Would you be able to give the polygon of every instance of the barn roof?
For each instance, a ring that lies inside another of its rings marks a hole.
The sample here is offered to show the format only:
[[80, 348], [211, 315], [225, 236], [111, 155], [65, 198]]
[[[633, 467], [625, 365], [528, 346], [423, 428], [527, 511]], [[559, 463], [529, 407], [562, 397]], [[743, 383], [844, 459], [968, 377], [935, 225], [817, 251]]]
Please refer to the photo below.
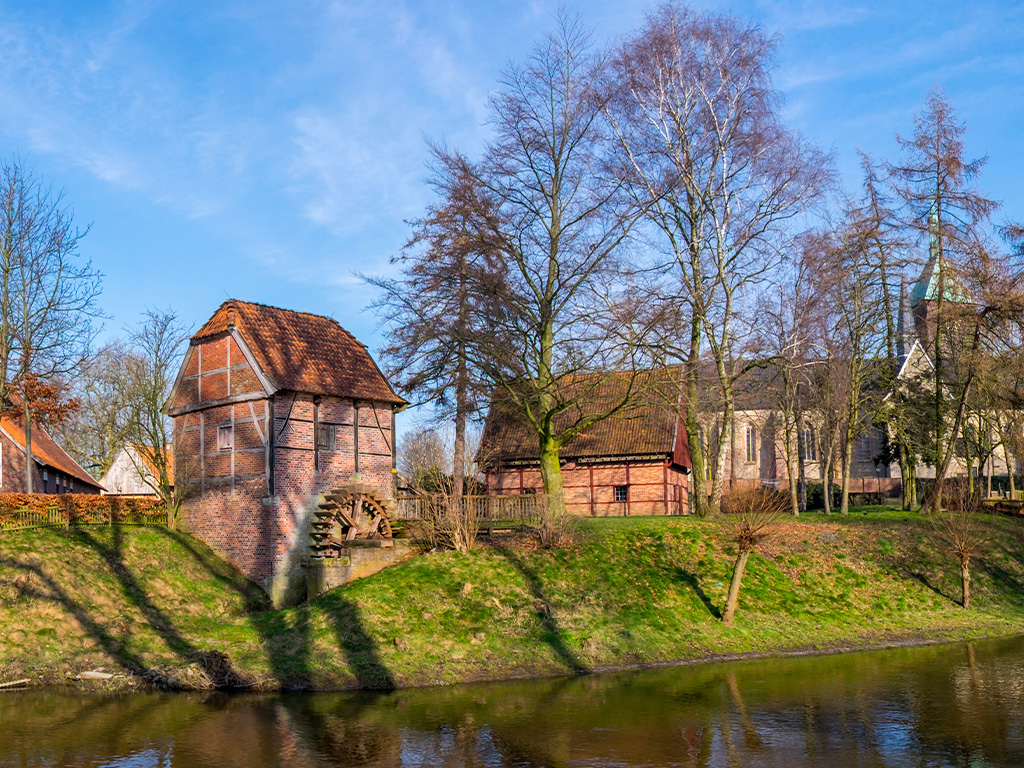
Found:
[[[629, 374], [597, 374], [578, 377], [566, 385], [566, 400], [579, 398], [578, 403], [567, 410], [555, 423], [561, 428], [581, 417], [606, 411], [630, 394], [631, 402], [611, 416], [595, 423], [568, 441], [558, 452], [562, 459], [609, 459], [644, 456], [672, 456], [675, 463], [688, 468], [690, 464], [689, 450], [679, 419], [679, 386], [672, 371], [641, 371], [634, 377]], [[495, 399], [491, 404], [481, 441], [479, 457], [484, 464], [520, 461], [535, 461], [540, 457], [536, 432], [521, 410], [507, 400]]]
[[[31, 430], [33, 458], [39, 463], [60, 471], [92, 487], [103, 488], [100, 484], [85, 471], [80, 465], [57, 444], [45, 429], [34, 423]], [[24, 451], [26, 441], [24, 419], [16, 409], [11, 409], [4, 412], [0, 419], [0, 428]]]
[[366, 348], [333, 318], [232, 299], [223, 303], [214, 314], [192, 338], [193, 344], [228, 333], [233, 327], [241, 335], [262, 373], [279, 389], [403, 405], [407, 402], [394, 392]]

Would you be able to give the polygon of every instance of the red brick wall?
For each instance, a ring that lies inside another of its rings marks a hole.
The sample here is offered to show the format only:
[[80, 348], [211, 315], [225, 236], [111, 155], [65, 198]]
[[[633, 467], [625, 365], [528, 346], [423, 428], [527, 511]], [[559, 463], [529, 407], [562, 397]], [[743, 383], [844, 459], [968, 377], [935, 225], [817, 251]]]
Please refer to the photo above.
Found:
[[[0, 492], [21, 493], [26, 492], [25, 479], [25, 454], [23, 449], [8, 438], [6, 434], [0, 433]], [[44, 480], [44, 471], [37, 463], [33, 462], [33, 493], [54, 494], [71, 492], [85, 494], [99, 494], [100, 490], [51, 467], [45, 467], [46, 480]], [[69, 484], [73, 481], [73, 487]]]
[[[567, 509], [572, 514], [600, 516], [689, 514], [689, 488], [688, 477], [682, 470], [663, 461], [589, 464], [580, 465], [569, 462], [561, 467]], [[513, 494], [531, 490], [542, 493], [543, 487], [539, 467], [509, 468], [487, 473], [488, 493]], [[615, 502], [615, 486], [627, 486], [627, 502]]]
[[[309, 512], [322, 492], [350, 483], [355, 469], [355, 409], [351, 400], [322, 397], [317, 408], [317, 423], [335, 428], [335, 450], [318, 450], [319, 470], [314, 465], [314, 396], [282, 391], [273, 396], [273, 497], [269, 496], [267, 468], [267, 412], [271, 399], [215, 406], [175, 418], [176, 467], [192, 467], [187, 483], [192, 493], [182, 506], [189, 528], [248, 576], [268, 589], [304, 545]], [[264, 391], [234, 340], [222, 337], [192, 348], [184, 364], [186, 370], [173, 407], [203, 403], [223, 397]], [[359, 472], [361, 481], [375, 486], [384, 497], [392, 497], [393, 414], [389, 404], [359, 403]], [[233, 448], [218, 451], [217, 432], [219, 426], [233, 426]]]

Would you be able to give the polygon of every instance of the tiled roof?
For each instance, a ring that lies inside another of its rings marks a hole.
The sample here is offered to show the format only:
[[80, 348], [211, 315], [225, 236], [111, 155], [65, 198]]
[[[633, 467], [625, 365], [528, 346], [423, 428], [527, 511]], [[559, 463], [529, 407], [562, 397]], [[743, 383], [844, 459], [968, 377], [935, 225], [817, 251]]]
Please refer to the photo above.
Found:
[[365, 347], [332, 318], [237, 300], [230, 300], [225, 302], [191, 339], [195, 342], [222, 334], [235, 327], [246, 342], [262, 372], [280, 389], [403, 405], [406, 401], [394, 393]]
[[[689, 453], [684, 434], [677, 434], [679, 391], [672, 375], [664, 371], [652, 372], [646, 371], [638, 374], [634, 382], [635, 401], [613, 415], [591, 426], [567, 442], [558, 452], [562, 459], [606, 458], [647, 455], [673, 455], [675, 462], [689, 468]], [[506, 401], [496, 400], [490, 407], [478, 455], [484, 463], [538, 460], [539, 450], [536, 432], [523, 414]], [[583, 415], [601, 412], [622, 399], [629, 381], [628, 375], [580, 377], [574, 385], [588, 390], [580, 402], [559, 419], [562, 425]]]
[[[62, 449], [42, 427], [32, 424], [32, 456], [37, 460], [93, 487], [101, 488], [103, 487], [83, 469]], [[16, 410], [7, 410], [0, 418], [0, 427], [24, 450], [25, 442], [24, 420]]]

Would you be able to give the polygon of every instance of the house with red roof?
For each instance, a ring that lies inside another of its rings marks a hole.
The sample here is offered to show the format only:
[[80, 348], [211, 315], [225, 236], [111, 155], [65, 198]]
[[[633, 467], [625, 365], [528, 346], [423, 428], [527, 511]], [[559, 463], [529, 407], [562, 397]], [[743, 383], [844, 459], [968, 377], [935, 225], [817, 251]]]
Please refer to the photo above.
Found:
[[305, 577], [301, 563], [307, 553], [309, 522], [323, 492], [351, 483], [354, 475], [389, 499], [393, 494], [395, 460], [394, 416], [407, 402], [394, 392], [364, 346], [332, 318], [237, 300], [225, 301], [192, 338], [165, 409], [174, 421], [174, 456], [176, 483], [183, 495], [182, 516], [186, 527], [268, 591], [277, 606], [295, 602], [304, 595]]
[[[33, 492], [43, 494], [61, 494], [66, 493], [99, 494], [103, 489], [101, 485], [59, 446], [42, 426], [33, 423], [31, 430], [31, 450], [34, 469], [33, 482]], [[18, 409], [11, 409], [0, 415], [0, 492], [13, 493], [26, 493], [25, 475], [26, 437], [24, 420]]]
[[[690, 454], [679, 403], [680, 387], [672, 369], [628, 375], [597, 374], [583, 377], [569, 385], [569, 398], [573, 403], [555, 420], [558, 430], [573, 421], [586, 421], [588, 414], [601, 414], [621, 403], [621, 407], [610, 416], [590, 425], [565, 443], [559, 451], [566, 507], [570, 513], [587, 516], [680, 515], [690, 513]], [[537, 433], [521, 409], [498, 398], [490, 405], [477, 458], [485, 473], [488, 494], [543, 493]], [[637, 391], [631, 395], [625, 391], [626, 386]]]

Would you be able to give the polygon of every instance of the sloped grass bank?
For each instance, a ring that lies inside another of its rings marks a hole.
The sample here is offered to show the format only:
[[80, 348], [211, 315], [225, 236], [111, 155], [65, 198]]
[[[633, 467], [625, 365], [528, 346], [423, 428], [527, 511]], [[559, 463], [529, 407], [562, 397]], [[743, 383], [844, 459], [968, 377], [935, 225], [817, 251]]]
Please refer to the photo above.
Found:
[[28, 531], [0, 536], [0, 683], [27, 676], [37, 683], [64, 683], [84, 670], [102, 669], [119, 676], [101, 685], [130, 686], [154, 680], [165, 685], [199, 688], [234, 685], [260, 689], [386, 687], [566, 673], [754, 654], [810, 652], [1024, 633], [1024, 527], [1017, 519], [991, 518], [992, 537], [974, 570], [972, 610], [959, 608], [959, 569], [937, 546], [927, 522], [913, 515], [875, 510], [845, 518], [814, 515], [781, 524], [775, 536], [749, 563], [734, 627], [726, 629], [719, 620], [729, 580], [733, 550], [722, 525], [688, 518], [632, 518], [581, 521], [577, 545], [564, 550], [542, 551], [524, 537], [499, 538], [467, 555], [435, 551], [287, 611], [272, 612], [261, 592], [191, 537], [160, 529], [83, 528]]

